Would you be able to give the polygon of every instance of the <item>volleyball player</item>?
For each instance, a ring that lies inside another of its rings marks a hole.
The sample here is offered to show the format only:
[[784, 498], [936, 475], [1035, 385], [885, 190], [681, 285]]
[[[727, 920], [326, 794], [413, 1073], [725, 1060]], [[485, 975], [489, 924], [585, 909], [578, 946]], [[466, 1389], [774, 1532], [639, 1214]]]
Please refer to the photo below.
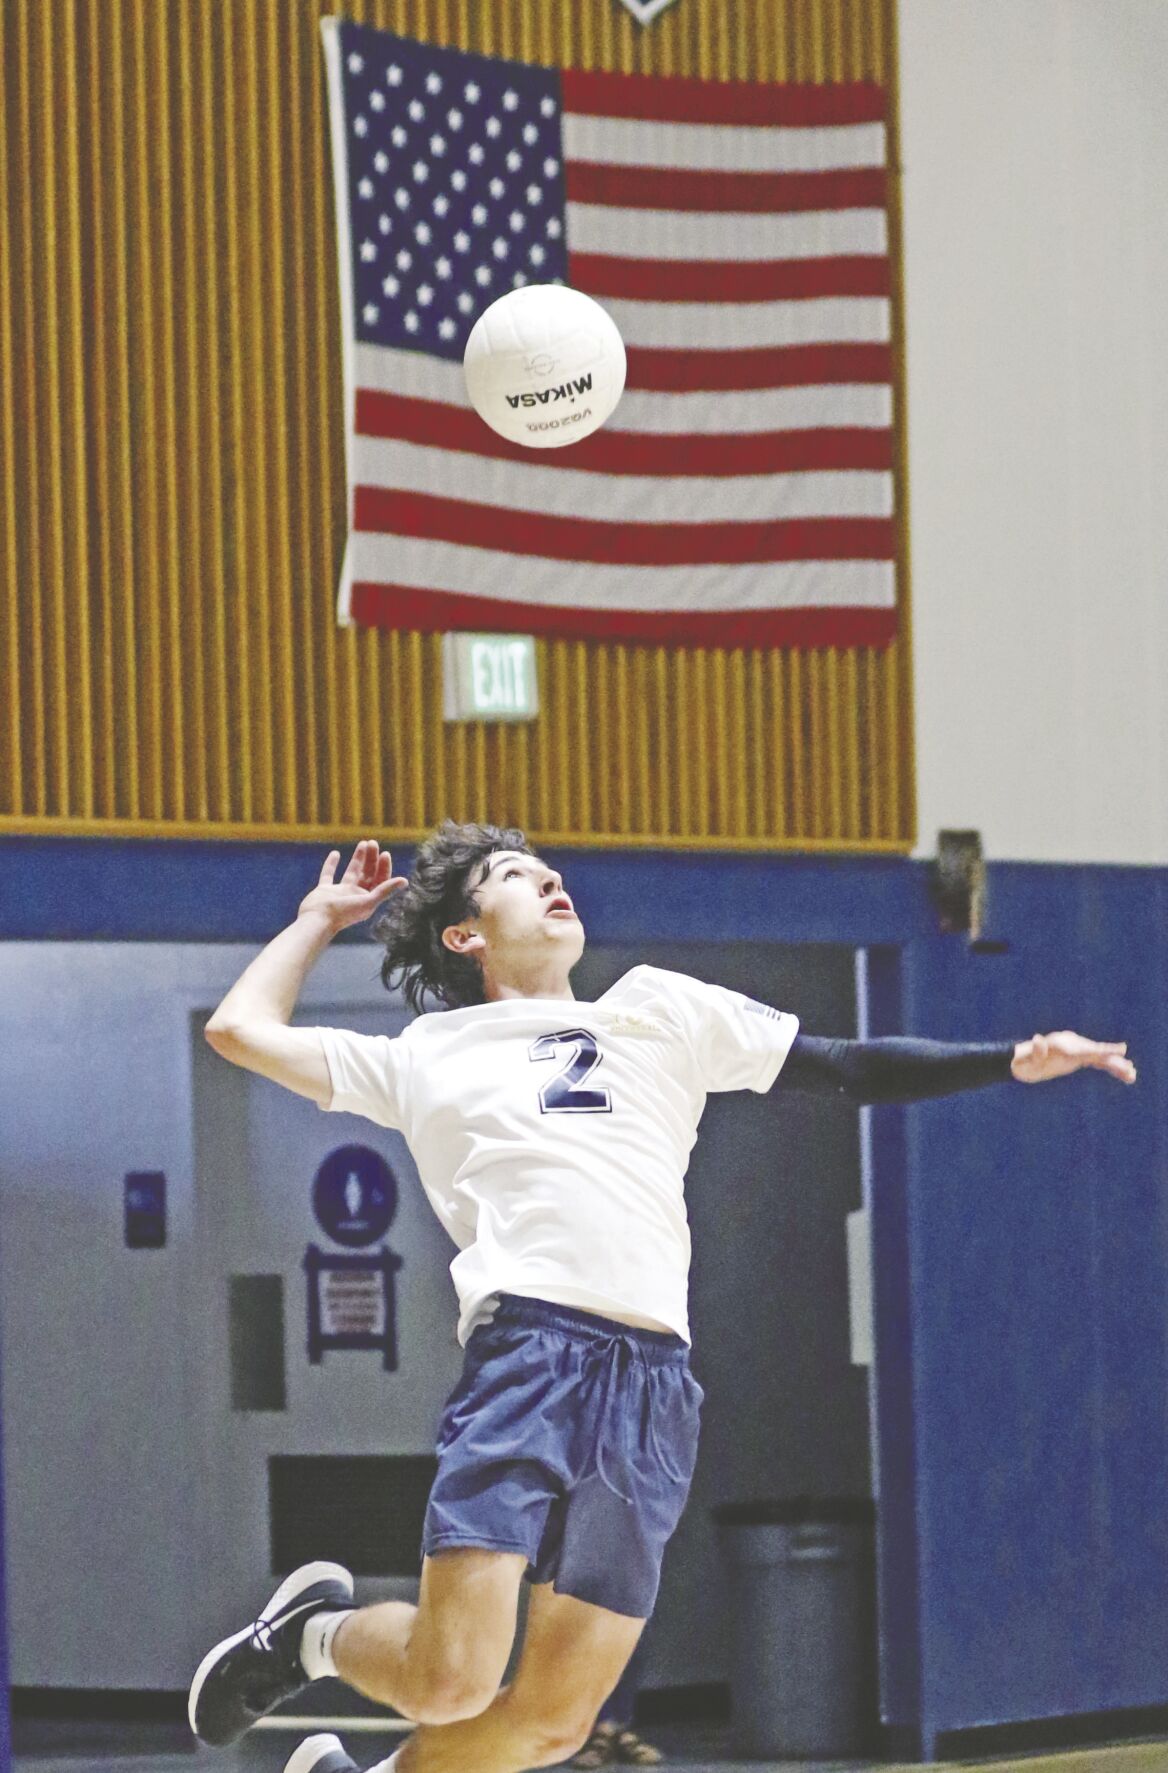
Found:
[[[411, 881], [392, 876], [390, 855], [364, 840], [338, 881], [339, 851], [331, 851], [296, 917], [249, 966], [213, 1014], [206, 1036], [221, 1055], [333, 1110], [359, 1114], [405, 1134], [429, 1201], [459, 1249], [452, 1265], [466, 1365], [439, 1422], [437, 1471], [424, 1522], [419, 1602], [354, 1606], [352, 1576], [338, 1564], [312, 1563], [292, 1573], [254, 1620], [204, 1656], [190, 1689], [190, 1725], [204, 1742], [225, 1745], [309, 1681], [332, 1675], [418, 1725], [392, 1759], [394, 1773], [505, 1773], [562, 1762], [582, 1747], [654, 1607], [663, 1552], [683, 1510], [695, 1462], [702, 1391], [690, 1370], [687, 1288], [690, 1248], [682, 1182], [708, 1092], [787, 1085], [867, 1102], [916, 1100], [998, 1082], [1038, 1083], [1090, 1066], [1133, 1084], [1125, 1047], [1064, 1032], [990, 1045], [815, 1039], [799, 1033], [796, 1016], [676, 972], [634, 965], [596, 1003], [575, 1001], [569, 977], [584, 948], [584, 931], [559, 874], [534, 854], [519, 830], [447, 823], [419, 848]], [[369, 917], [388, 899], [372, 934], [385, 946], [381, 978], [419, 1012], [427, 994], [439, 1004], [394, 1038], [288, 1025], [307, 974], [337, 931]], [[335, 1736], [320, 1734], [298, 1745], [286, 1773], [349, 1773], [354, 1765]], [[502, 1689], [524, 1577], [533, 1583], [524, 1648], [514, 1680]]]

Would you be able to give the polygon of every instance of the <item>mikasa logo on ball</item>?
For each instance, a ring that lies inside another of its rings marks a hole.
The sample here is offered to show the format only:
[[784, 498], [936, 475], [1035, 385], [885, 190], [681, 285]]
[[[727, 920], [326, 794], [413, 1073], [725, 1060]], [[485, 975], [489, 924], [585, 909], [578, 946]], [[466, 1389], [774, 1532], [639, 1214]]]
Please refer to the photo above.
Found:
[[546, 404], [562, 399], [575, 400], [576, 396], [592, 390], [592, 378], [589, 374], [554, 388], [506, 396], [507, 403], [513, 409], [520, 406], [527, 407]]

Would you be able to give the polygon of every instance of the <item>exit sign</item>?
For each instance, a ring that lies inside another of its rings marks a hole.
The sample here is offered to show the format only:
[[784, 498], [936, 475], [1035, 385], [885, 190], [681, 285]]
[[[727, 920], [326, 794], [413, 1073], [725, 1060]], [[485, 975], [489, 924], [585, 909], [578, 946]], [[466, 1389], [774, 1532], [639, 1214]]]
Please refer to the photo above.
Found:
[[444, 709], [445, 720], [517, 721], [534, 719], [538, 713], [538, 692], [534, 638], [530, 636], [486, 634], [446, 633], [443, 638]]

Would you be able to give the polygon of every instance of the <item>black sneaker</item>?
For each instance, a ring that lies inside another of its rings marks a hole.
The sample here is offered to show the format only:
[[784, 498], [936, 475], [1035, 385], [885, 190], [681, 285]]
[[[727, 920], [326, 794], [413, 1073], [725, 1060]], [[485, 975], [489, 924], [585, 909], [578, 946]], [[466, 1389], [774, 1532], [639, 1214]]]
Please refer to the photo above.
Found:
[[304, 1622], [315, 1611], [353, 1607], [353, 1578], [342, 1565], [326, 1562], [312, 1562], [294, 1571], [281, 1585], [254, 1622], [216, 1645], [201, 1661], [189, 1692], [188, 1715], [192, 1731], [204, 1743], [217, 1747], [233, 1743], [260, 1718], [309, 1682], [298, 1653]]
[[305, 1739], [294, 1752], [284, 1768], [284, 1773], [358, 1773], [357, 1765], [345, 1751], [339, 1739], [334, 1734], [319, 1734]]

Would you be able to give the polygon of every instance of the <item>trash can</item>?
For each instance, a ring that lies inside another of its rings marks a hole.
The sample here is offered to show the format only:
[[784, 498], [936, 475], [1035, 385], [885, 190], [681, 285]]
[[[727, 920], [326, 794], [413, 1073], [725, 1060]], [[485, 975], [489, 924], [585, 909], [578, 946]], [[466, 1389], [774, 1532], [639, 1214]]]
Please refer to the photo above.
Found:
[[862, 1753], [873, 1745], [878, 1719], [874, 1533], [876, 1507], [870, 1498], [800, 1498], [725, 1504], [712, 1510], [729, 1568], [732, 1612], [732, 1723], [735, 1748], [747, 1756], [839, 1758]]

